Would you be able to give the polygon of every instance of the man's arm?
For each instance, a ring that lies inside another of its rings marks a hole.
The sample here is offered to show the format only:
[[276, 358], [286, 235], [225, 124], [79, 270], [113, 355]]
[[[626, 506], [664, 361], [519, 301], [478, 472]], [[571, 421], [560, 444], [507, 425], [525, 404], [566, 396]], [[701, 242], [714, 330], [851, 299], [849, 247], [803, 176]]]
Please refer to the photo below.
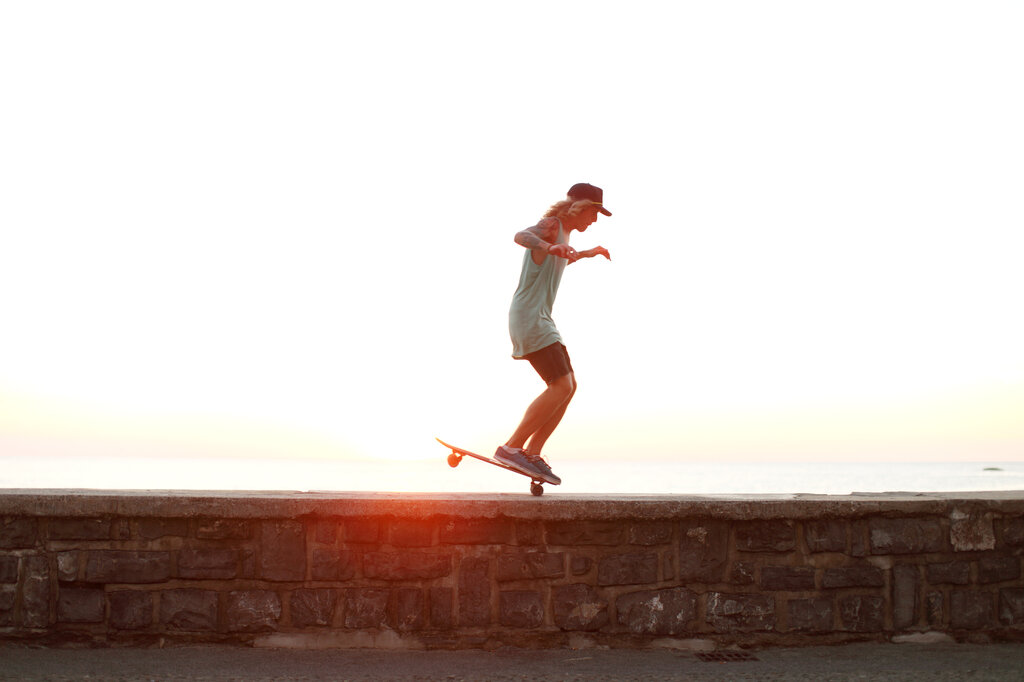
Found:
[[579, 254], [567, 244], [555, 243], [558, 235], [558, 221], [554, 218], [544, 218], [536, 225], [521, 231], [515, 235], [515, 242], [531, 251], [534, 262], [540, 264], [548, 254], [566, 259], [571, 263], [579, 258]]

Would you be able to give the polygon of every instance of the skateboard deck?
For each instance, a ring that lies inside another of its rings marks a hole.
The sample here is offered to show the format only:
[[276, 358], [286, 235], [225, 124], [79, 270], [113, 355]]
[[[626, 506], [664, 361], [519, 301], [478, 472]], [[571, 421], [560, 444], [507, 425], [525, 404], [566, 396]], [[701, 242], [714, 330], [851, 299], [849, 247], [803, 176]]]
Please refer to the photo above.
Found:
[[532, 495], [539, 496], [543, 494], [543, 481], [504, 464], [492, 458], [469, 451], [449, 444], [443, 441], [439, 438], [434, 438], [441, 444], [452, 451], [446, 459], [450, 467], [456, 467], [460, 464], [463, 458], [467, 456], [486, 462], [495, 466], [515, 473], [527, 477], [531, 479], [530, 491]]

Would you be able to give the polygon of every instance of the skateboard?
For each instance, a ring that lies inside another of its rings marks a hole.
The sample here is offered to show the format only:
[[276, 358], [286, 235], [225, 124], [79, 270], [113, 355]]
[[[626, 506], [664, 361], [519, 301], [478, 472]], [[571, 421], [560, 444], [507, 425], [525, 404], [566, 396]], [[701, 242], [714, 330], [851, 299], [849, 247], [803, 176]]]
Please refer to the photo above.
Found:
[[440, 443], [451, 451], [447, 459], [449, 466], [453, 467], [457, 467], [465, 456], [468, 456], [527, 477], [531, 479], [530, 491], [533, 496], [540, 496], [544, 493], [543, 481], [526, 474], [504, 464], [490, 457], [477, 454], [449, 444], [438, 438], [434, 438]]

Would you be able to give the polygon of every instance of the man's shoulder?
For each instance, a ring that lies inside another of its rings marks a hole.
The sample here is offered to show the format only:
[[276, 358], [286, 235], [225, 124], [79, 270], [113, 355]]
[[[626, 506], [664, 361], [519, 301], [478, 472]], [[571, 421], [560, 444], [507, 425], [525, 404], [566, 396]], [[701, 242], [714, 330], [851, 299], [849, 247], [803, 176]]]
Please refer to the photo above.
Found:
[[559, 223], [558, 219], [553, 217], [545, 217], [540, 220], [535, 227], [537, 229], [546, 234], [554, 233], [557, 234]]

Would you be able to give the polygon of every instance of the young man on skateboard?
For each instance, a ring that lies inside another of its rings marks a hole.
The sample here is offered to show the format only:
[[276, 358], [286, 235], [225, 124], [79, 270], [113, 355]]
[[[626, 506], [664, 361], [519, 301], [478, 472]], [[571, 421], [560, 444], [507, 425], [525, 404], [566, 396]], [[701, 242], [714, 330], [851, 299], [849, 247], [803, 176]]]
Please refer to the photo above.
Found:
[[538, 224], [515, 234], [515, 242], [525, 248], [520, 280], [510, 308], [509, 323], [514, 358], [528, 360], [548, 386], [529, 406], [520, 424], [506, 444], [498, 447], [494, 458], [505, 465], [555, 485], [561, 482], [541, 455], [545, 443], [561, 420], [576, 389], [575, 377], [566, 348], [552, 318], [552, 308], [565, 266], [581, 259], [600, 255], [610, 260], [609, 251], [601, 246], [578, 252], [568, 244], [572, 231], [583, 232], [597, 220], [598, 214], [612, 215], [603, 207], [603, 190], [588, 183], [579, 183], [570, 188], [566, 199], [553, 205]]

